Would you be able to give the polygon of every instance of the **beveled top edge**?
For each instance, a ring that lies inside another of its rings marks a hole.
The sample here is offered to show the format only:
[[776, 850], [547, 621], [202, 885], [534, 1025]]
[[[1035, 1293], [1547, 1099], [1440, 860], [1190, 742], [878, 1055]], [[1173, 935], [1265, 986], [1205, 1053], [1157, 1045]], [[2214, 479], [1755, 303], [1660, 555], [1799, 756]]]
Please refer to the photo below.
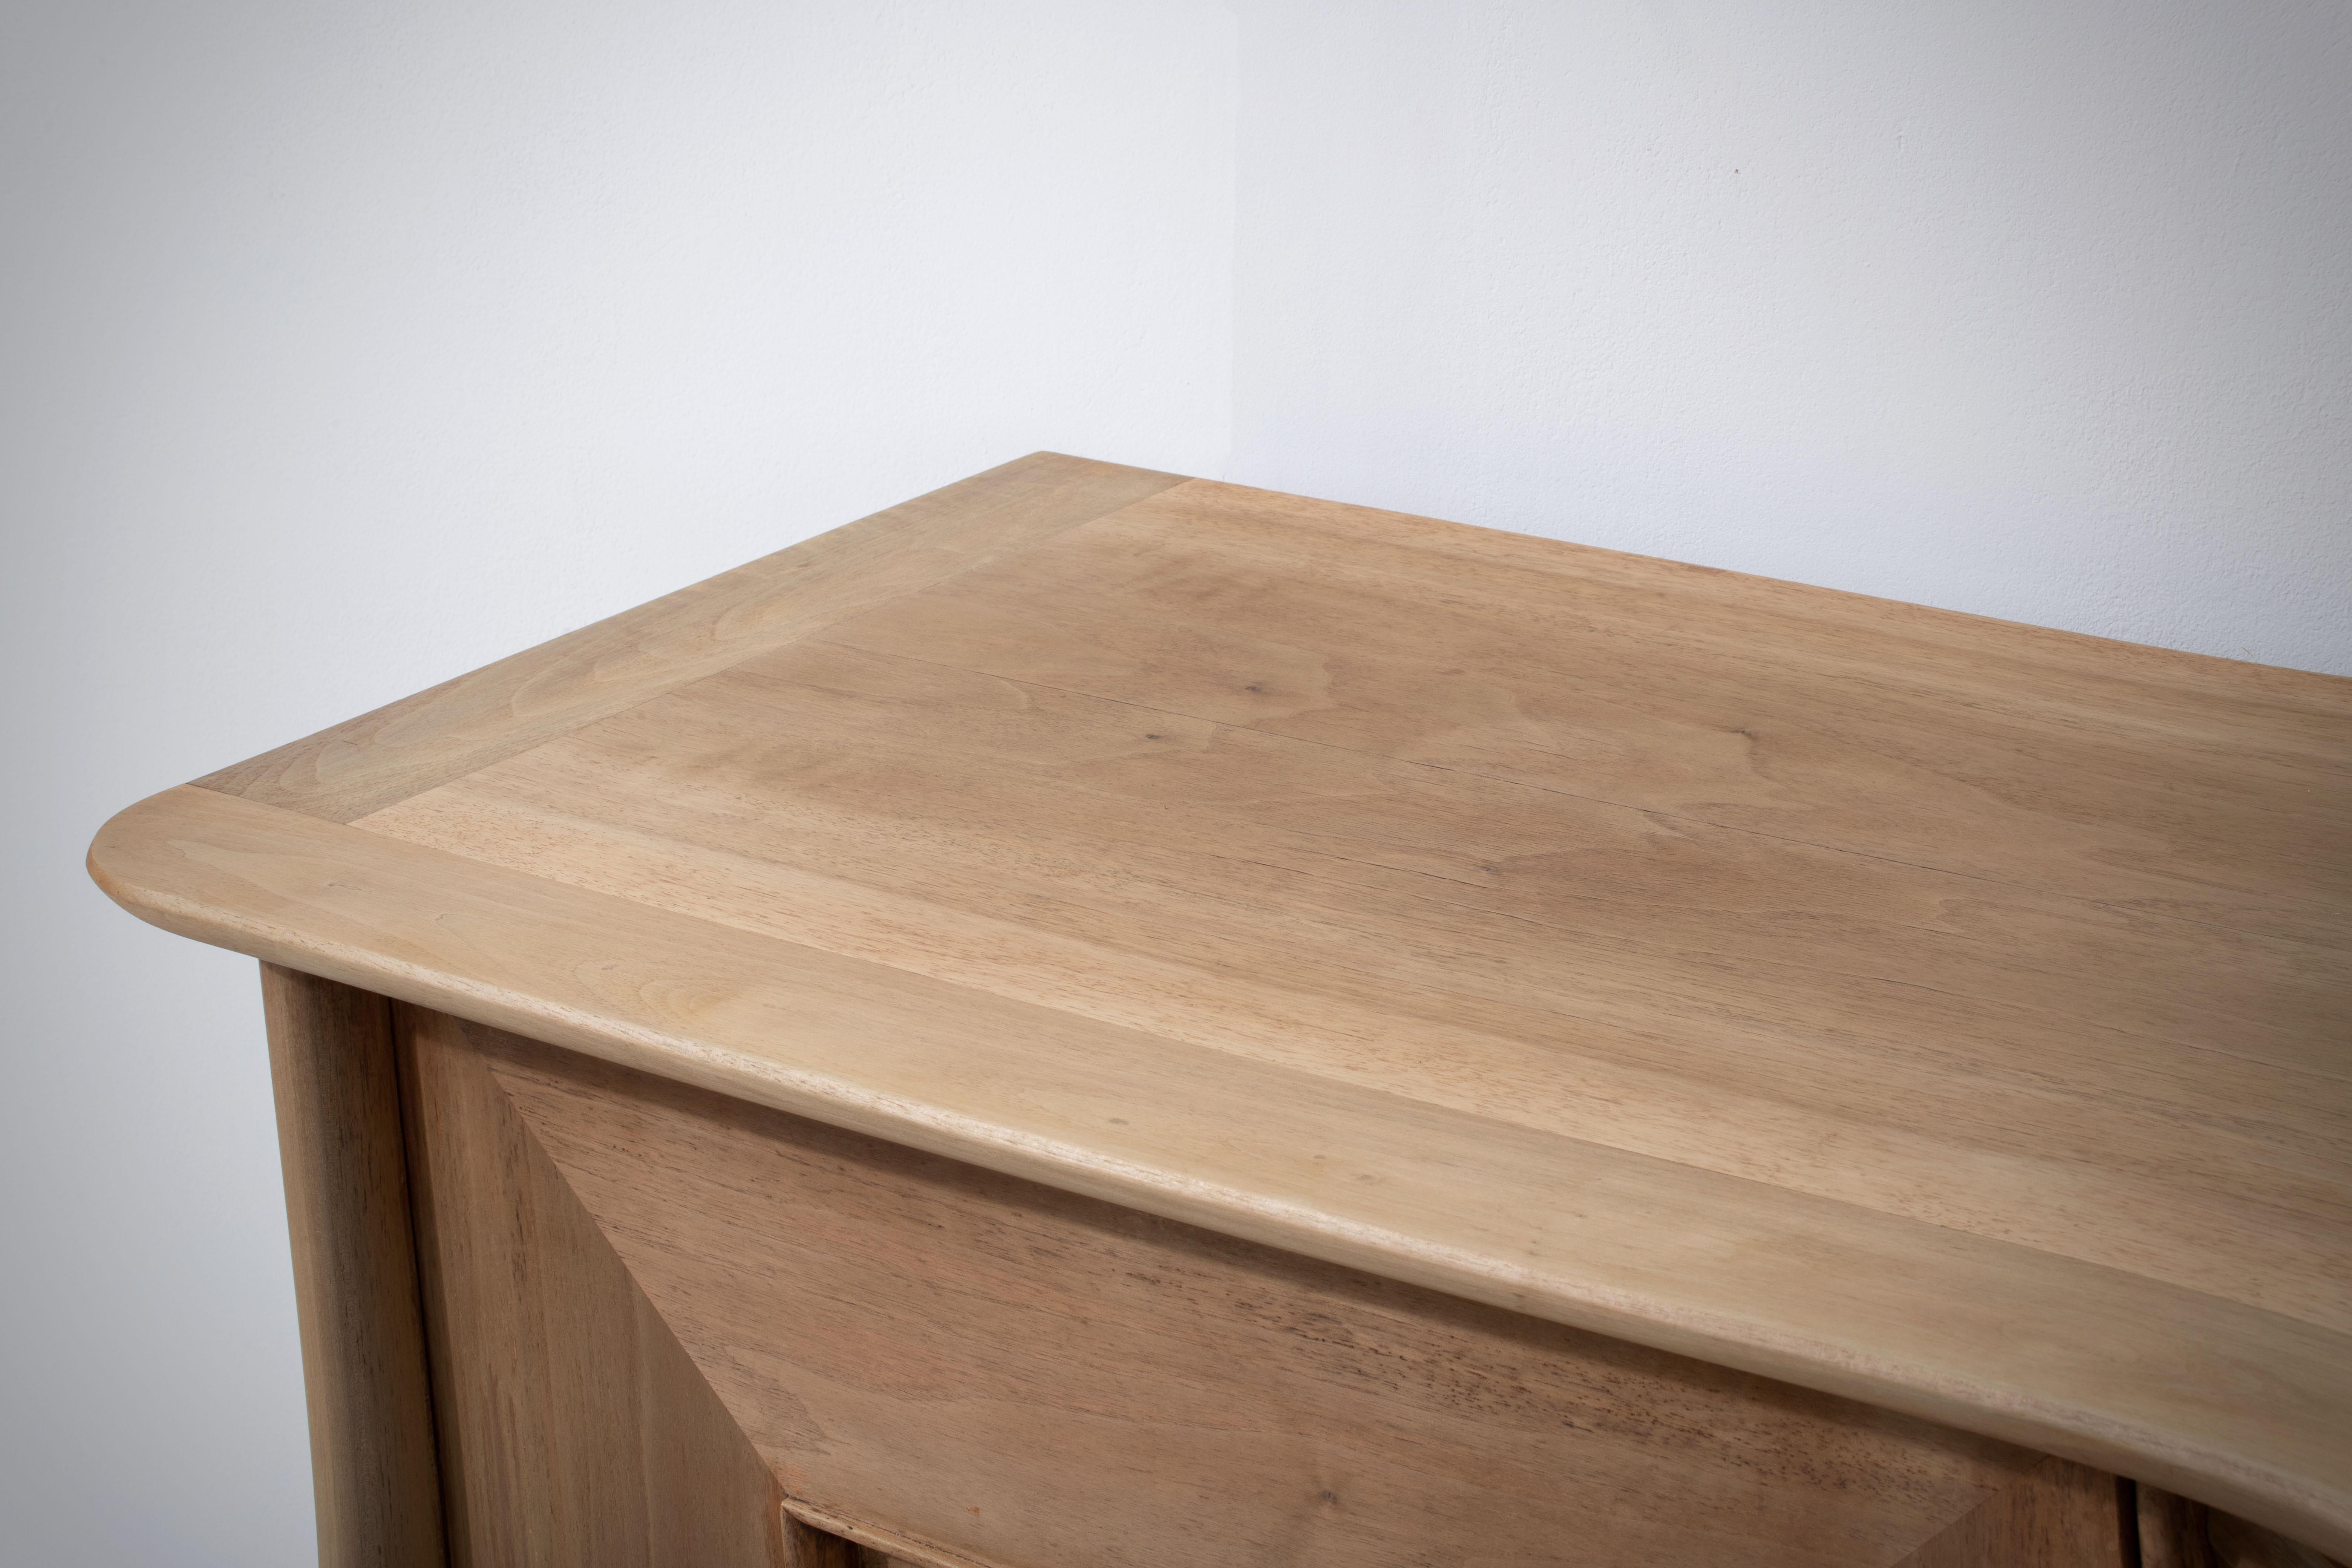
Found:
[[197, 786], [345, 823], [880, 604], [1184, 482], [1186, 477], [1040, 451], [919, 496], [193, 781]]
[[1833, 611], [1839, 617], [1983, 646], [1987, 640], [2066, 657], [2095, 659], [2114, 668], [2131, 667], [2161, 679], [2219, 682], [2231, 688], [2318, 700], [2352, 716], [2352, 677], [2168, 647], [1662, 556], [1359, 503], [1339, 502], [1216, 479], [1195, 479], [1187, 485], [1187, 496], [1213, 506], [1215, 491], [1238, 492], [1284, 507], [1290, 526], [1337, 531], [1349, 526], [1332, 514], [1344, 510], [1349, 521], [1371, 517], [1437, 555], [1473, 555], [1485, 562], [1611, 578], [1698, 597], [1769, 603], [1786, 613], [1811, 617]]
[[[1181, 485], [1297, 501], [1282, 493], [1041, 450], [927, 493], [191, 781], [199, 786], [344, 823], [360, 817], [680, 686]], [[1459, 549], [1549, 569], [1635, 577], [1655, 586], [1704, 595], [1731, 594], [1810, 615], [1835, 612], [1980, 645], [1987, 638], [2108, 664], [2135, 664], [2167, 679], [2187, 679], [2352, 710], [2352, 679], [2223, 658], [1382, 509], [1349, 506], [1349, 514], [1378, 518], [1440, 553]], [[1316, 525], [1311, 507], [1296, 521]]]
[[720, 926], [209, 790], [182, 785], [125, 810], [102, 828], [89, 852], [91, 876], [127, 910], [173, 932], [742, 1099], [1296, 1252], [1940, 1421], [2154, 1481], [2342, 1555], [2352, 1553], [2352, 1338], [2275, 1314], [2116, 1269], [1239, 1059], [882, 965]]

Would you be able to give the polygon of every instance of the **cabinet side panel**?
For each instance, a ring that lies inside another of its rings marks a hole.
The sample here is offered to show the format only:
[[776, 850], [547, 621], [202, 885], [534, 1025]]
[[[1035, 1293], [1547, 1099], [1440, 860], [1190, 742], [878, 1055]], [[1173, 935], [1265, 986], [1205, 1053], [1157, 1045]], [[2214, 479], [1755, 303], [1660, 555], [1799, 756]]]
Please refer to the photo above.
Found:
[[439, 1568], [446, 1563], [435, 1442], [389, 1003], [380, 995], [264, 963], [261, 980], [291, 1241], [322, 1568]]
[[473, 1568], [775, 1568], [785, 1560], [780, 1495], [772, 1477], [539, 1148], [482, 1063], [437, 1014], [396, 1009], [417, 1194], [428, 1328], [454, 1563]]
[[995, 1173], [463, 1024], [537, 1139], [784, 1485], [830, 1531], [905, 1540], [923, 1556], [1040, 1568], [1116, 1563], [1160, 1568], [1373, 1568], [1444, 1563], [1520, 1568], [1886, 1568], [2009, 1486], [2041, 1457], [1905, 1416], [1321, 1263]]

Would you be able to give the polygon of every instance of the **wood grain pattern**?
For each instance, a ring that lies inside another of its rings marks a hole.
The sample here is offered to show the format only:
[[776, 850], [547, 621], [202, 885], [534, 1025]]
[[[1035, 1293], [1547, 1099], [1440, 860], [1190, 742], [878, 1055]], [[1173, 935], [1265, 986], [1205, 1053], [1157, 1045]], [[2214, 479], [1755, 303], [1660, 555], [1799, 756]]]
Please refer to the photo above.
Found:
[[[844, 607], [671, 668], [625, 703], [524, 722], [503, 698], [449, 728], [457, 766], [384, 775], [347, 830], [200, 789], [174, 792], [117, 820], [93, 854], [101, 882], [157, 922], [675, 1077], [1227, 1232], [1982, 1430], [2178, 1490], [2352, 1552], [2352, 681], [2185, 656], [1194, 479], [968, 556], [936, 577], [841, 593]], [[418, 755], [444, 745], [420, 709]]]
[[[1038, 1568], [1112, 1562], [1196, 1568], [1255, 1562], [1294, 1568], [1384, 1568], [1454, 1560], [1616, 1568], [1857, 1568], [1891, 1563], [2039, 1465], [2039, 1457], [1913, 1419], [1221, 1237], [470, 1026], [457, 1026], [794, 1498], [965, 1558]], [[2088, 1560], [2052, 1554], [2014, 1562], [2084, 1568]]]
[[840, 1550], [828, 1544], [827, 1538], [845, 1543], [855, 1552], [846, 1559], [851, 1568], [1003, 1568], [911, 1541], [898, 1533], [875, 1527], [870, 1522], [847, 1519], [802, 1500], [789, 1499], [786, 1505], [788, 1519], [814, 1537], [813, 1551]]
[[740, 1097], [1268, 1244], [1643, 1343], [1895, 1407], [2181, 1489], [2323, 1544], [2352, 1535], [2352, 1481], [2339, 1430], [2352, 1391], [2346, 1334], [2114, 1268], [1462, 1111], [1441, 1104], [1076, 1016], [205, 791], [183, 788], [117, 817], [93, 852], [98, 875], [123, 904], [165, 928], [344, 980]]
[[1181, 477], [1040, 452], [854, 522], [195, 781], [202, 786], [343, 822], [859, 611], [1177, 483]]
[[2340, 1564], [2313, 1549], [2251, 1522], [2218, 1510], [2208, 1510], [2206, 1522], [2207, 1533], [2221, 1568], [2340, 1568]]
[[404, 1010], [398, 1021], [408, 1098], [453, 1564], [464, 1568], [778, 1568], [784, 1561], [783, 1521], [776, 1482], [522, 1124], [484, 1066], [437, 1016]]
[[2159, 1489], [2144, 1485], [2135, 1488], [2135, 1510], [2140, 1568], [2222, 1568], [2207, 1529], [2209, 1511], [2204, 1505]]
[[285, 1179], [308, 1410], [320, 1561], [323, 1568], [444, 1568], [437, 1461], [389, 1005], [383, 997], [268, 963], [261, 973], [280, 1152]]
[[2350, 1079], [2324, 1070], [2332, 1050], [2325, 969], [2300, 944], [2135, 923], [2105, 908], [1727, 830], [1670, 824], [1623, 808], [944, 668], [933, 661], [817, 645], [789, 648], [366, 818], [359, 826], [479, 860], [1204, 1047], [1396, 1091], [1455, 1109], [2075, 1257], [2352, 1331]]
[[2086, 1467], [2054, 1458], [2042, 1462], [1900, 1563], [1896, 1568], [2147, 1568], [2133, 1562], [2137, 1538], [2136, 1521], [2128, 1510], [2129, 1483]]
[[2162, 650], [1198, 479], [911, 603], [882, 607], [838, 634], [865, 647], [895, 647], [916, 636], [924, 657], [1146, 707], [1500, 778], [1646, 810], [2212, 924], [2342, 942], [2352, 880], [2352, 680]]

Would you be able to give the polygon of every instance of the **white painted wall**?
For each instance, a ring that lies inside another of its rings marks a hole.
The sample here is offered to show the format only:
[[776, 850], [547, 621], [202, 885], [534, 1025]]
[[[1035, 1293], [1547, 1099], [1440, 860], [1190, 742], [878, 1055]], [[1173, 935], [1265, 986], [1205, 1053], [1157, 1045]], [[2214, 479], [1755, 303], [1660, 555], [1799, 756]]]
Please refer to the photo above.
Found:
[[287, 1252], [252, 963], [148, 930], [113, 909], [82, 877], [80, 856], [99, 821], [134, 798], [964, 474], [1046, 445], [1163, 468], [1215, 471], [1229, 434], [1233, 17], [1213, 5], [997, 0], [959, 5], [749, 0], [22, 0], [0, 13], [0, 310], [7, 702], [5, 1065], [0, 1119], [0, 1564], [289, 1565], [311, 1560], [309, 1486]]
[[1880, 5], [1685, 0], [970, 0], [410, 1], [14, 0], [0, 28], [0, 485], [5, 485], [6, 915], [0, 1208], [0, 1563], [296, 1564], [309, 1560], [308, 1489], [285, 1247], [251, 965], [132, 923], [81, 880], [79, 853], [100, 819], [130, 800], [923, 489], [1040, 446], [1289, 488], [2230, 655], [2352, 672], [2352, 12], [2339, 4]]
[[2352, 8], [2335, 0], [2022, 0], [1902, 5], [1820, 0], [1242, 0], [1235, 479], [2225, 656], [2352, 673]]

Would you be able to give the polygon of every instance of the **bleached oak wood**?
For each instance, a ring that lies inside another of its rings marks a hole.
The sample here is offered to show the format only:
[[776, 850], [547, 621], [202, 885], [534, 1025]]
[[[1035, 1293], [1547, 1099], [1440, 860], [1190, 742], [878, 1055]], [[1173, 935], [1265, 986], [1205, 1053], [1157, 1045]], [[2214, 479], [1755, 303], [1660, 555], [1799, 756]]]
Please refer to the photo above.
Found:
[[359, 826], [467, 857], [1214, 1049], [2156, 1277], [2341, 1330], [2352, 1328], [2352, 1258], [2341, 1250], [2347, 1188], [2341, 1141], [2352, 1083], [2327, 1071], [2328, 972], [2301, 944], [2129, 921], [2106, 908], [1463, 775], [824, 643], [788, 648], [364, 819]]
[[205, 786], [343, 822], [883, 602], [1179, 482], [1181, 477], [1040, 452], [866, 518], [205, 777]]
[[453, 1038], [447, 1020], [403, 1009], [399, 1021], [419, 1216], [454, 1568], [779, 1568], [786, 1562], [781, 1500], [773, 1478], [520, 1121], [479, 1058]]
[[[1290, 1568], [1394, 1568], [1458, 1559], [1615, 1568], [1884, 1568], [2044, 1465], [2039, 1456], [1931, 1424], [1215, 1236], [466, 1024], [445, 1032], [478, 1050], [530, 1130], [801, 1507], [821, 1509], [853, 1538], [883, 1529], [953, 1561], [1045, 1566], [1133, 1561], [1179, 1568], [1277, 1562]], [[2054, 1551], [2000, 1558], [2013, 1568], [2120, 1568], [2119, 1559]]]
[[832, 637], [1192, 717], [1503, 779], [1660, 814], [1669, 821], [1726, 826], [2235, 929], [2342, 942], [2352, 926], [2351, 679], [2164, 650], [1387, 512], [1195, 479], [980, 573], [837, 627]]
[[266, 963], [261, 977], [281, 1160], [284, 1171], [304, 1373], [320, 1557], [322, 1568], [442, 1568], [446, 1563], [437, 1463], [389, 1003], [380, 995]]
[[[166, 794], [109, 826], [92, 864], [111, 892], [157, 922], [670, 1076], [1234, 1234], [1995, 1434], [2194, 1495], [2337, 1551], [2352, 1540], [2352, 1073], [2346, 932], [2352, 928], [2352, 684], [1195, 480], [1121, 495], [915, 577], [893, 574], [887, 543], [842, 563], [817, 611], [662, 667], [622, 702], [519, 700], [511, 676], [374, 728], [401, 744], [314, 748], [309, 761]], [[293, 780], [308, 818], [268, 806], [255, 777]]]

